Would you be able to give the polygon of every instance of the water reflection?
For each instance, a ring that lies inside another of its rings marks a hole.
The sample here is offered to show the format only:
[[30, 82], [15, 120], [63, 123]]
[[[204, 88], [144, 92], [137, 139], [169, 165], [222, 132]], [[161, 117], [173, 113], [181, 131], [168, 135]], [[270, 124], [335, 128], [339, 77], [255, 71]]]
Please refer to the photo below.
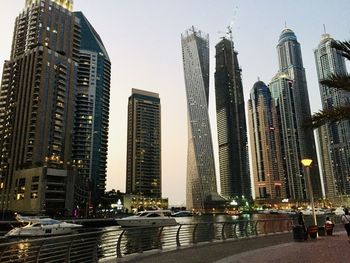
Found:
[[161, 239], [162, 239], [160, 228], [150, 228], [148, 229], [127, 229], [125, 233], [124, 232], [125, 244], [124, 242], [125, 250], [124, 254], [128, 254], [145, 251], [153, 249], [161, 249], [162, 245]]

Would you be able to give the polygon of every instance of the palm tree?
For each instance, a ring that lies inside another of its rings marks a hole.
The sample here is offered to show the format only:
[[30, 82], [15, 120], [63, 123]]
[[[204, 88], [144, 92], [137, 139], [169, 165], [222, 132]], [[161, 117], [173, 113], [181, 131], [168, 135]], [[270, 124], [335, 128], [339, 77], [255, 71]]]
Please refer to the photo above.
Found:
[[[311, 118], [311, 125], [313, 128], [317, 128], [327, 123], [332, 123], [343, 120], [350, 120], [350, 102], [349, 104], [345, 104], [329, 109], [325, 109], [318, 112], [314, 114]], [[343, 74], [335, 73], [330, 75], [327, 79], [320, 81], [321, 84], [330, 88], [331, 89], [335, 89], [350, 92], [350, 74]], [[350, 61], [350, 41], [332, 41], [332, 47], [339, 51], [344, 58]]]

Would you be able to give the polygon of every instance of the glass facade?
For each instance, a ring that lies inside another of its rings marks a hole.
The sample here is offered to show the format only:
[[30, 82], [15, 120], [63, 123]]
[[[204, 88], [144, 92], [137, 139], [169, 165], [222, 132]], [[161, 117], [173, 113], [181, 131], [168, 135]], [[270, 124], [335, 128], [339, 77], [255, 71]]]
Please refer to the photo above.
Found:
[[162, 194], [161, 183], [161, 112], [160, 99], [158, 94], [141, 90], [133, 89], [132, 94], [129, 98], [128, 111], [127, 158], [126, 193], [136, 195], [147, 198], [161, 198]]
[[255, 199], [260, 200], [279, 201], [286, 197], [285, 184], [285, 177], [284, 173], [280, 141], [280, 133], [276, 108], [269, 89], [263, 81], [258, 81], [251, 90], [250, 97], [248, 104], [249, 114], [250, 145], [252, 160], [252, 170], [255, 188]]
[[[321, 158], [323, 167], [322, 168], [325, 185], [325, 193], [328, 198], [333, 198], [337, 196], [350, 194], [350, 183], [348, 178], [350, 171], [350, 121], [342, 121], [325, 124], [321, 129], [322, 138], [320, 146], [322, 153]], [[329, 34], [323, 34], [319, 45], [314, 51], [317, 71], [319, 80], [325, 79], [332, 74], [346, 74], [346, 67], [344, 58], [341, 53], [332, 47], [333, 39]], [[350, 93], [343, 91], [327, 87], [320, 84], [320, 92], [323, 110], [328, 110], [340, 106], [349, 105], [350, 101]]]
[[202, 211], [206, 209], [208, 203], [214, 199], [217, 195], [217, 190], [213, 150], [208, 112], [209, 84], [209, 42], [208, 35], [207, 35], [193, 27], [184, 33], [181, 37], [183, 60], [188, 116], [188, 144], [187, 167], [186, 201], [187, 209], [193, 209]]
[[237, 57], [238, 53], [234, 50], [232, 41], [225, 38], [216, 45], [216, 63], [215, 82], [216, 104], [217, 123], [219, 151], [220, 171], [221, 195], [229, 199], [244, 196], [248, 198], [251, 197], [251, 186], [249, 170], [245, 108], [242, 83], [241, 78], [241, 70], [239, 66]]
[[80, 12], [75, 12], [76, 17], [80, 19], [81, 33], [81, 37], [78, 72], [77, 77], [76, 102], [75, 121], [73, 147], [73, 155], [74, 163], [80, 175], [88, 181], [90, 194], [89, 199], [96, 206], [100, 201], [100, 197], [104, 193], [106, 186], [106, 176], [107, 164], [108, 142], [110, 95], [111, 63], [107, 52], [100, 37], [84, 15]]
[[283, 143], [282, 156], [284, 160], [286, 175], [287, 197], [298, 200], [302, 200], [309, 197], [306, 190], [304, 170], [301, 163], [302, 158], [311, 158], [313, 162], [311, 169], [311, 183], [315, 197], [322, 198], [322, 191], [318, 169], [313, 130], [311, 128], [307, 129], [305, 126], [306, 121], [310, 119], [311, 115], [305, 72], [303, 65], [300, 45], [293, 31], [287, 28], [282, 31], [277, 47], [279, 63], [279, 73], [272, 81], [270, 87], [272, 96], [278, 109], [279, 120], [281, 128], [281, 139]]

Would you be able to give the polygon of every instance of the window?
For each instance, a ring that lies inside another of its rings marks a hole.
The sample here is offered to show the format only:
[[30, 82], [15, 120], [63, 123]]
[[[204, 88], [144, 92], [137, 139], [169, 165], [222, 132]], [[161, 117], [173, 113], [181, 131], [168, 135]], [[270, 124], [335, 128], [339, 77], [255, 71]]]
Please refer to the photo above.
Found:
[[39, 182], [39, 176], [34, 176], [33, 178], [32, 176], [32, 181], [33, 183], [38, 182]]
[[148, 216], [149, 217], [160, 217], [160, 215], [158, 214], [153, 213]]

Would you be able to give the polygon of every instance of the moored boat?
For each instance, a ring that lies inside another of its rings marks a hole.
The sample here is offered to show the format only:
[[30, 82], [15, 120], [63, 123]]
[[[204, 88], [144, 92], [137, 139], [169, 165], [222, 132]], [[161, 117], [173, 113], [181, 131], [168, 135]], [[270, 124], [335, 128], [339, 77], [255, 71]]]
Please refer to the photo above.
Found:
[[152, 210], [148, 211], [144, 211], [140, 212], [135, 215], [120, 219], [117, 219], [117, 223], [123, 227], [133, 227], [162, 226], [172, 226], [177, 224], [175, 218], [171, 217], [171, 211], [167, 210]]
[[63, 235], [70, 234], [78, 228], [82, 227], [82, 225], [64, 222], [49, 218], [27, 217], [20, 217], [20, 216], [16, 219], [21, 222], [26, 223], [26, 225], [21, 227], [17, 227], [9, 231], [4, 237], [25, 237], [44, 236], [48, 236]]
[[193, 216], [193, 215], [192, 211], [179, 211], [174, 213], [170, 216], [175, 217], [186, 217]]

